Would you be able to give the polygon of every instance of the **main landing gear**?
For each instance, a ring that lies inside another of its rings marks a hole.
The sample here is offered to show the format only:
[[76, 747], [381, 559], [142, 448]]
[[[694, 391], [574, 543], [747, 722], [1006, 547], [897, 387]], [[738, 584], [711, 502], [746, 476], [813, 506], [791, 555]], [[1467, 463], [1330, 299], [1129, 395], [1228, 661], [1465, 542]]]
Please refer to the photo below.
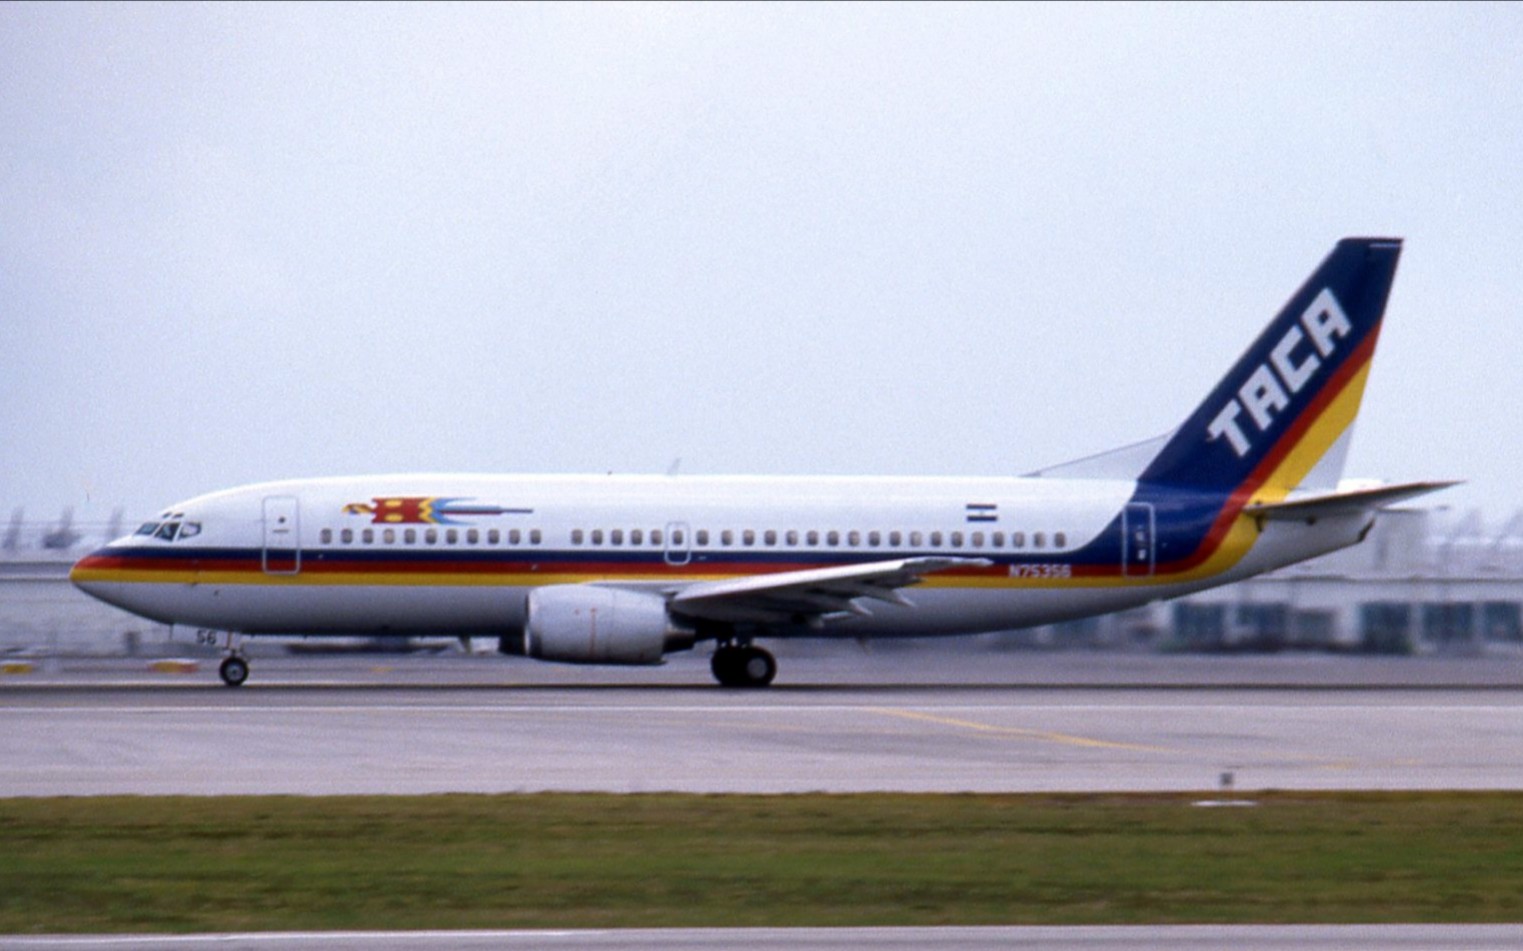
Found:
[[224, 648], [224, 657], [219, 668], [220, 677], [227, 687], [240, 687], [247, 679], [249, 674], [249, 664], [241, 649], [241, 639], [237, 634], [229, 633]]
[[728, 687], [763, 687], [772, 683], [777, 671], [777, 664], [773, 655], [764, 649], [747, 644], [743, 645], [721, 644], [714, 652], [711, 663], [712, 672], [720, 685]]

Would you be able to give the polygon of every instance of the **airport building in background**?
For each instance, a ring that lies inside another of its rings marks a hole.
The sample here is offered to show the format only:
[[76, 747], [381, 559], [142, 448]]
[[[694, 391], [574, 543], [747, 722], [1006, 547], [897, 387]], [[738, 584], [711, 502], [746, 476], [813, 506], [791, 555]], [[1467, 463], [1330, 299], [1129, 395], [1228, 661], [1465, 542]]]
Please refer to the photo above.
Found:
[[[1064, 649], [1200, 652], [1330, 651], [1399, 654], [1523, 649], [1523, 511], [1501, 525], [1488, 525], [1477, 511], [1459, 518], [1444, 509], [1401, 508], [1384, 511], [1364, 544], [1243, 582], [1117, 614], [1000, 634], [936, 639], [941, 650]], [[29, 522], [18, 509], [0, 540], [0, 655], [165, 655], [193, 651], [194, 631], [175, 631], [103, 604], [74, 589], [66, 577], [74, 559], [123, 532], [120, 516], [108, 523], [75, 525], [68, 512], [55, 522]]]

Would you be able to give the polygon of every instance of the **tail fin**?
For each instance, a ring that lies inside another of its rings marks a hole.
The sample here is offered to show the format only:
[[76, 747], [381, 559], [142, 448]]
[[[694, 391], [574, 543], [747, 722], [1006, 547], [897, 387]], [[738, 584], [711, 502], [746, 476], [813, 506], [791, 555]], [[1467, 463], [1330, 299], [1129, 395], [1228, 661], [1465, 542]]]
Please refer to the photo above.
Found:
[[1332, 486], [1339, 478], [1401, 248], [1401, 239], [1347, 238], [1340, 242], [1141, 474], [1140, 481], [1211, 492], [1256, 491], [1262, 487], [1285, 492], [1297, 486]]

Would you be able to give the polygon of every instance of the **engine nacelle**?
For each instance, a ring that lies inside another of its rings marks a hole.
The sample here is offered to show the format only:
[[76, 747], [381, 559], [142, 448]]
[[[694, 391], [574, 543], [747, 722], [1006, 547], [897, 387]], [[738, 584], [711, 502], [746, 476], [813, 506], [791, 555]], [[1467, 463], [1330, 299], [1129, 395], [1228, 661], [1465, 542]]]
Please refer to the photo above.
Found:
[[656, 664], [666, 652], [692, 648], [695, 633], [672, 624], [664, 601], [659, 595], [588, 585], [554, 585], [534, 589], [528, 594], [523, 653], [539, 659], [577, 663], [604, 664]]

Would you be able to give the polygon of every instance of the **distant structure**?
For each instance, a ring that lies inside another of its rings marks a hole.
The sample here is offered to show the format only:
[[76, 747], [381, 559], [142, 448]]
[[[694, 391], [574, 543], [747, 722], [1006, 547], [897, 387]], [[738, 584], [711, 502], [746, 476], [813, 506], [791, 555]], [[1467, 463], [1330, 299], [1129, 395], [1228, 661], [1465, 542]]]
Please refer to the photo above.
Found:
[[1488, 533], [1479, 512], [1471, 512], [1446, 527], [1435, 510], [1397, 508], [1383, 512], [1365, 543], [1237, 584], [1111, 616], [1000, 636], [1023, 646], [1062, 648], [1121, 648], [1189, 652], [1272, 652], [1286, 649], [1397, 654], [1523, 649], [1523, 511], [1516, 514], [1499, 529]]
[[[1444, 510], [1398, 508], [1383, 512], [1365, 543], [1300, 565], [1188, 597], [1104, 617], [992, 635], [936, 640], [938, 650], [1040, 649], [1211, 652], [1331, 651], [1397, 654], [1523, 650], [1523, 510], [1492, 529], [1475, 510], [1453, 518]], [[105, 654], [169, 649], [172, 631], [90, 599], [68, 584], [68, 568], [87, 550], [122, 534], [125, 513], [117, 508], [108, 522], [75, 524], [73, 510], [65, 509], [56, 522], [28, 522], [23, 508], [15, 508], [0, 541], [0, 653], [20, 651]]]

